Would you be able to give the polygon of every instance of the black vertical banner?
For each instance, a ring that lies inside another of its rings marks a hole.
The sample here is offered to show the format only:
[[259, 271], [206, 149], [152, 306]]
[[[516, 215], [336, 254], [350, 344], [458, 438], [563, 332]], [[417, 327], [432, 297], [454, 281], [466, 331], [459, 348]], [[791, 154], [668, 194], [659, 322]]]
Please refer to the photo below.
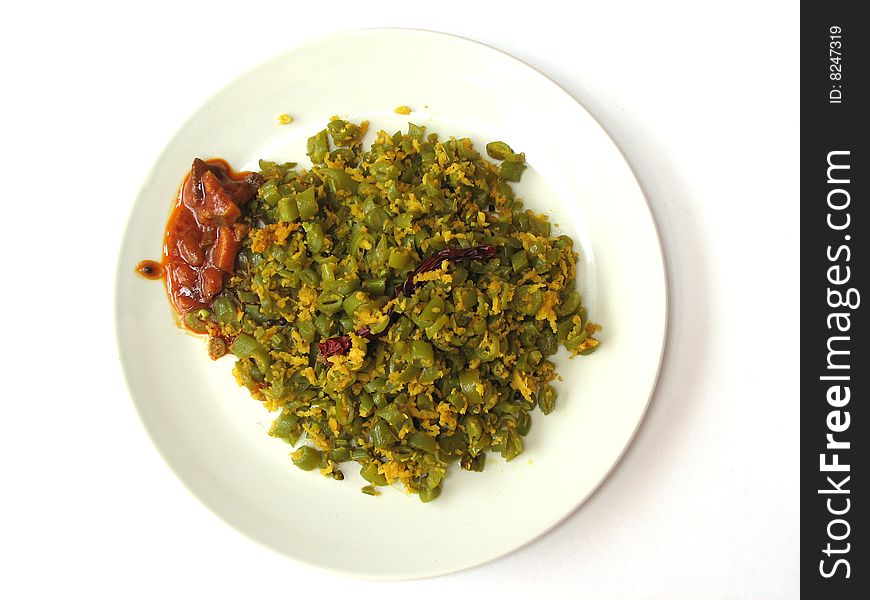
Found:
[[866, 53], [870, 22], [857, 14], [863, 3], [823, 2], [803, 3], [801, 17], [801, 324], [801, 587], [806, 598], [834, 598], [838, 600], [870, 597], [870, 535], [867, 531], [868, 478], [867, 457], [870, 434], [868, 405], [870, 389], [870, 334], [867, 315], [870, 293], [866, 285], [870, 268], [867, 251], [870, 234], [870, 197], [868, 193], [870, 142], [867, 134], [870, 115], [866, 85], [870, 67]]

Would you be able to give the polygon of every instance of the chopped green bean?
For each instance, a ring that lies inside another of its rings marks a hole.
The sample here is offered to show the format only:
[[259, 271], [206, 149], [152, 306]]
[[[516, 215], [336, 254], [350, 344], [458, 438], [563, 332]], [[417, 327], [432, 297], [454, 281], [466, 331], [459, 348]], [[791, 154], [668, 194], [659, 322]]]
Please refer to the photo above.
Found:
[[232, 353], [239, 358], [247, 358], [253, 355], [261, 346], [259, 342], [253, 337], [246, 334], [241, 334], [236, 337], [231, 346]]
[[516, 182], [520, 181], [522, 174], [526, 167], [525, 163], [519, 162], [515, 162], [503, 161], [499, 169], [499, 177], [506, 181]]
[[184, 323], [187, 328], [196, 333], [206, 333], [208, 330], [207, 324], [200, 320], [195, 312], [186, 312], [183, 318]]
[[295, 198], [285, 197], [281, 197], [277, 203], [278, 213], [280, 221], [285, 222], [292, 222], [299, 218], [299, 210]]
[[308, 154], [314, 164], [322, 163], [329, 151], [329, 143], [326, 129], [317, 133], [316, 135], [309, 138], [307, 146]]
[[420, 489], [418, 493], [421, 502], [427, 503], [435, 499], [440, 495], [441, 491], [441, 487], [436, 487], [431, 489], [427, 488]]
[[292, 454], [292, 462], [299, 468], [306, 471], [310, 471], [320, 466], [322, 456], [320, 451], [308, 446], [302, 446]]
[[300, 217], [304, 219], [309, 219], [316, 215], [319, 209], [315, 195], [315, 191], [314, 188], [307, 188], [306, 190], [296, 195], [295, 199]]
[[378, 472], [378, 463], [374, 462], [370, 462], [362, 467], [360, 473], [363, 478], [364, 479], [377, 486], [383, 486], [387, 485], [386, 477], [381, 473]]
[[383, 448], [388, 447], [398, 441], [398, 439], [385, 421], [379, 421], [371, 427], [371, 439], [375, 448]]

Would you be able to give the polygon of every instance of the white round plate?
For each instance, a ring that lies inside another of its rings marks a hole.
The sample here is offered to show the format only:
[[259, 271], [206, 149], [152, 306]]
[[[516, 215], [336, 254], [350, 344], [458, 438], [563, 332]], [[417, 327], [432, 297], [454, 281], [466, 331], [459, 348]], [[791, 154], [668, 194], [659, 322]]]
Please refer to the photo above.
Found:
[[[117, 331], [121, 357], [133, 400], [157, 448], [178, 476], [205, 505], [248, 536], [295, 559], [350, 576], [384, 579], [416, 578], [453, 572], [492, 560], [533, 540], [568, 516], [595, 490], [619, 459], [641, 421], [657, 378], [666, 326], [666, 283], [659, 240], [647, 203], [624, 157], [594, 119], [565, 91], [534, 69], [499, 51], [462, 38], [419, 30], [364, 30], [324, 37], [268, 62], [232, 82], [191, 117], [158, 158], [135, 203], [123, 243], [117, 277]], [[194, 157], [223, 157], [236, 169], [256, 169], [258, 158], [306, 163], [305, 140], [325, 125], [331, 115], [370, 121], [372, 128], [396, 131], [412, 120], [443, 136], [470, 136], [478, 148], [497, 138], [526, 153], [530, 167], [517, 189], [529, 208], [548, 213], [560, 231], [572, 236], [580, 253], [579, 286], [592, 319], [603, 326], [598, 352], [571, 360], [558, 354], [557, 410], [546, 417], [536, 410], [524, 453], [510, 464], [491, 454], [483, 474], [451, 468], [440, 498], [426, 505], [397, 489], [385, 489], [378, 498], [359, 493], [364, 482], [349, 464], [343, 483], [296, 469], [288, 456], [291, 446], [266, 434], [272, 417], [231, 377], [232, 358], [210, 361], [204, 340], [179, 329], [162, 285], [135, 276], [134, 267], [141, 259], [159, 259], [165, 225], [178, 187]], [[410, 117], [392, 112], [399, 104], [413, 107]], [[292, 125], [276, 124], [282, 112], [294, 116]]]

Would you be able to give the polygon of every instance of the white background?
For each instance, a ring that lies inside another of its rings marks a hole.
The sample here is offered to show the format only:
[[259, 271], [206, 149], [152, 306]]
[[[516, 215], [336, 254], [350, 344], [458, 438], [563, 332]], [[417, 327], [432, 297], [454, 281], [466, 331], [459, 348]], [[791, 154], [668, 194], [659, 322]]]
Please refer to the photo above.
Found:
[[[370, 595], [382, 598], [794, 598], [798, 596], [798, 368], [799, 362], [798, 3], [734, 1], [724, 4], [689, 2], [365, 2], [293, 3], [286, 1], [255, 3], [28, 3], [4, 8], [0, 60], [5, 91], [0, 96], [0, 157], [5, 170], [0, 238], [3, 250], [0, 449], [0, 596], [122, 598], [183, 597], [246, 598]], [[503, 559], [471, 570], [430, 580], [394, 583], [349, 581], [292, 562], [244, 538], [205, 509], [165, 466], [139, 423], [120, 371], [112, 325], [113, 271], [128, 211], [153, 160], [185, 118], [230, 79], [263, 60], [324, 33], [379, 25], [437, 29], [476, 39], [517, 56], [556, 80], [590, 110], [624, 151], [650, 201], [661, 232], [670, 280], [670, 332], [660, 381], [645, 422], [618, 468], [587, 503], [551, 533]]]

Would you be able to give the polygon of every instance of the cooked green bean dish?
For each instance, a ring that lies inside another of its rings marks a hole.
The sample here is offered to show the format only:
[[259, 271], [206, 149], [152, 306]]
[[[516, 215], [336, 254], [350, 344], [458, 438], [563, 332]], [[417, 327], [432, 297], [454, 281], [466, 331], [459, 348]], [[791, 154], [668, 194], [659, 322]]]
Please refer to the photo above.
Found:
[[[452, 462], [466, 470], [481, 471], [492, 452], [509, 462], [522, 453], [535, 409], [546, 415], [556, 408], [554, 355], [561, 345], [573, 356], [595, 351], [599, 326], [590, 321], [575, 284], [576, 256], [571, 238], [553, 235], [547, 217], [525, 209], [509, 183], [519, 181], [526, 167], [524, 154], [499, 141], [486, 144], [486, 158], [466, 139], [442, 139], [411, 123], [405, 133], [379, 132], [367, 150], [362, 143], [368, 126], [335, 118], [307, 142], [311, 168], [260, 160], [259, 173], [248, 174], [243, 192], [225, 186], [226, 196], [238, 205], [239, 214], [222, 204], [220, 180], [239, 183], [212, 161], [195, 163], [185, 189], [199, 201], [198, 222], [214, 219], [214, 239], [238, 250], [231, 271], [224, 270], [206, 293], [181, 292], [185, 327], [209, 335], [208, 352], [214, 359], [231, 352], [237, 359], [233, 375], [267, 409], [278, 413], [269, 433], [293, 445], [292, 464], [342, 481], [346, 468], [357, 468], [365, 481], [364, 494], [378, 495], [377, 487], [399, 484], [426, 503], [438, 497]], [[179, 277], [169, 269], [170, 291], [182, 289]], [[202, 267], [198, 281], [206, 287], [207, 270]], [[211, 261], [208, 249], [199, 267]]]

